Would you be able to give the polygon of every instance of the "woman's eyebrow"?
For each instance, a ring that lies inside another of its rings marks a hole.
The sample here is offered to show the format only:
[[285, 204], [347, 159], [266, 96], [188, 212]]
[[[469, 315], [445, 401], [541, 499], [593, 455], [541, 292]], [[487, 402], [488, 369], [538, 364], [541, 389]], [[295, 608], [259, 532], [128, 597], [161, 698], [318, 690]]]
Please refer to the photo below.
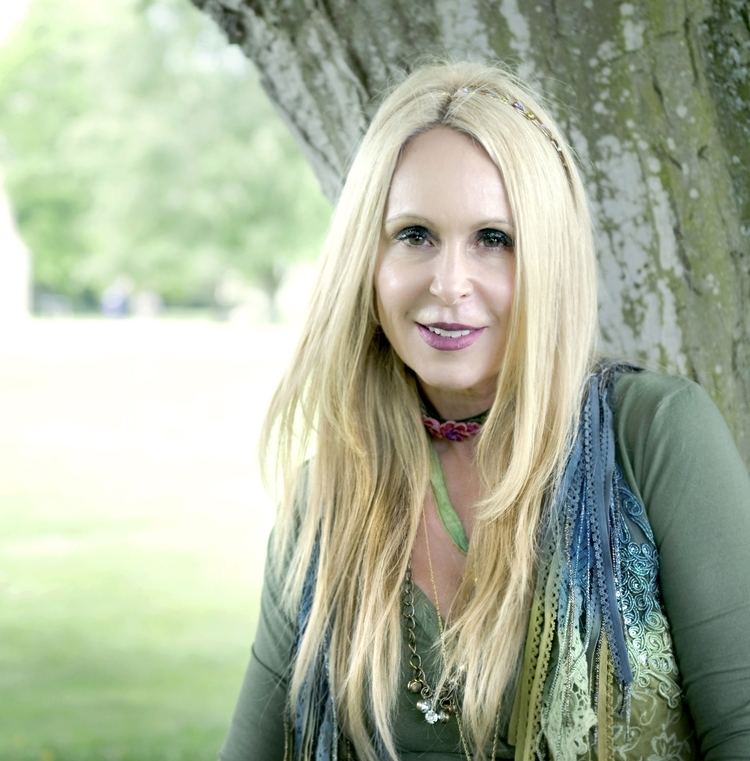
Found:
[[[432, 222], [422, 215], [407, 212], [394, 215], [385, 219], [385, 224], [390, 224], [402, 220], [417, 221], [423, 223], [427, 226], [432, 225]], [[514, 227], [513, 222], [504, 218], [489, 218], [478, 221], [472, 224], [473, 227], [479, 228], [503, 225]]]
[[418, 221], [429, 225], [432, 223], [426, 218], [419, 214], [406, 212], [394, 215], [385, 219], [386, 224], [392, 223], [397, 221], [407, 219], [411, 221]]

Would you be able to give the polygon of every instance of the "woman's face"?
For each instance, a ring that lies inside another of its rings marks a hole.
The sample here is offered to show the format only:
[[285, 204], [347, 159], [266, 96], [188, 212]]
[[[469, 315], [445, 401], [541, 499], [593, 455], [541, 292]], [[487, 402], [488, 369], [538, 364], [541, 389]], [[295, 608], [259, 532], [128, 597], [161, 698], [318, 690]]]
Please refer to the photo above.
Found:
[[475, 414], [491, 406], [504, 351], [514, 291], [515, 268], [513, 219], [500, 171], [482, 148], [465, 135], [443, 126], [414, 137], [406, 146], [393, 177], [387, 201], [383, 234], [375, 278], [377, 309], [383, 331], [402, 361], [415, 372], [428, 398], [443, 416], [458, 418]]

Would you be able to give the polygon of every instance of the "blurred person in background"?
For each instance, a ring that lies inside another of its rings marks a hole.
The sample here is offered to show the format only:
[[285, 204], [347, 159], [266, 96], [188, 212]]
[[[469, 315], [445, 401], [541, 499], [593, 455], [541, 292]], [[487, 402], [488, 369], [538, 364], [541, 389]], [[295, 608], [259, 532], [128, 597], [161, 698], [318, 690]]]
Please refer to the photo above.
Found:
[[104, 290], [101, 296], [100, 303], [102, 314], [111, 317], [122, 317], [130, 314], [131, 308], [130, 303], [133, 290], [132, 280], [125, 276], [118, 276], [111, 285]]

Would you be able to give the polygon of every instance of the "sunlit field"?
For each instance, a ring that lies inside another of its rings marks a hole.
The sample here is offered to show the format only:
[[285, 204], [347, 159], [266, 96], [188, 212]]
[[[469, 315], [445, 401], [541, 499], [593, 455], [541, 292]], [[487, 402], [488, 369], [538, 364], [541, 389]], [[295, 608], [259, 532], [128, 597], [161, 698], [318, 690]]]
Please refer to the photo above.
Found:
[[0, 721], [0, 759], [11, 761], [161, 761], [215, 758], [230, 716], [254, 632], [265, 545], [273, 514], [260, 483], [256, 461], [257, 434], [263, 410], [292, 346], [289, 328], [241, 326], [204, 321], [66, 320], [31, 322], [24, 327], [0, 327]]

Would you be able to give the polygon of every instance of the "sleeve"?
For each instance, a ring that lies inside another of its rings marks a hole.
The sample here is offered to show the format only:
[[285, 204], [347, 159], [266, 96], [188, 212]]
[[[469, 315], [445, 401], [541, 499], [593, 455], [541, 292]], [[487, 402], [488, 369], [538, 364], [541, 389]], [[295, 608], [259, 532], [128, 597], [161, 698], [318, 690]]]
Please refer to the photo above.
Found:
[[295, 624], [285, 613], [280, 603], [281, 580], [275, 571], [276, 565], [273, 561], [272, 550], [269, 544], [257, 632], [229, 731], [219, 756], [219, 761], [281, 761], [284, 755], [284, 726], [283, 719], [286, 702]]
[[643, 372], [653, 380], [631, 381], [631, 387], [647, 386], [645, 393], [631, 393], [625, 404], [624, 434], [631, 456], [632, 473], [652, 525], [660, 558], [660, 583], [686, 699], [705, 761], [750, 760], [750, 479], [722, 416], [701, 387], [687, 380], [665, 378]]

